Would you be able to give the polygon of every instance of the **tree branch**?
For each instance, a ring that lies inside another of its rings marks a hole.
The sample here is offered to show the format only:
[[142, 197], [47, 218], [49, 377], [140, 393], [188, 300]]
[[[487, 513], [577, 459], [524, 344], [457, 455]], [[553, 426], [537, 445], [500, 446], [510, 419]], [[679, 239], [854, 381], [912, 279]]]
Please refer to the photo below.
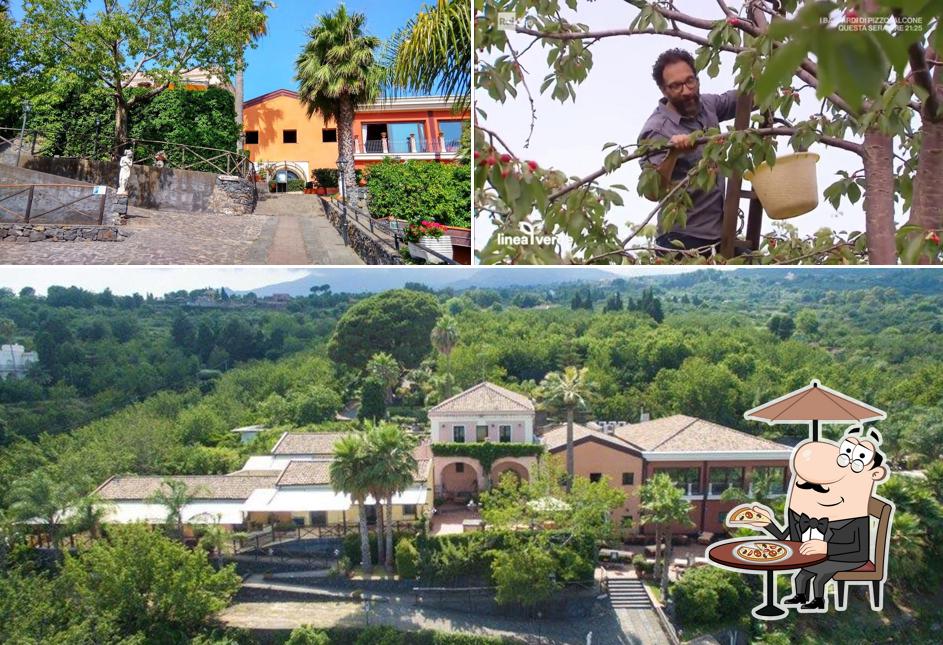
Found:
[[[775, 127], [777, 128], [763, 128], [727, 131], [716, 135], [700, 137], [693, 142], [697, 146], [721, 138], [726, 138], [738, 132], [750, 132], [763, 136], [794, 136], [799, 128]], [[584, 185], [592, 182], [612, 171], [602, 168], [550, 194], [549, 200], [553, 201]], [[865, 153], [860, 144], [828, 136], [823, 136], [819, 138], [820, 143], [852, 152], [861, 156]], [[633, 153], [623, 159], [619, 167], [632, 160], [648, 156], [672, 147], [668, 145], [655, 149]]]
[[[595, 40], [612, 37], [638, 35], [663, 35], [675, 37], [701, 45], [711, 47], [710, 43], [706, 38], [677, 29], [670, 29], [659, 31], [652, 28], [642, 29], [619, 29], [584, 32], [542, 32], [524, 27], [517, 27], [515, 32], [541, 38], [566, 41], [571, 40]], [[734, 53], [741, 53], [745, 48], [728, 45], [722, 45], [719, 49]]]

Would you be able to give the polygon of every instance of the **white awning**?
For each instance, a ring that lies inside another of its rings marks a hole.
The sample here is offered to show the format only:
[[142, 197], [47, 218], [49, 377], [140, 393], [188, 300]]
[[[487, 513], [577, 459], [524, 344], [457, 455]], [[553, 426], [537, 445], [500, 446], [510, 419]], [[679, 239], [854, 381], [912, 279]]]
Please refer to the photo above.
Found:
[[291, 488], [281, 489], [256, 489], [242, 505], [242, 510], [249, 512], [299, 512], [322, 511], [347, 511], [351, 505], [349, 496], [336, 493], [329, 489]]
[[[187, 524], [242, 524], [244, 520], [241, 501], [225, 500], [227, 501], [202, 501], [185, 505], [181, 510], [182, 521]], [[165, 522], [168, 511], [164, 505], [139, 502], [115, 502], [109, 504], [109, 510], [104, 521], [108, 523], [124, 523], [143, 522], [151, 524], [157, 524]]]
[[[424, 485], [417, 485], [393, 496], [392, 501], [393, 505], [424, 505], [426, 502], [428, 490]], [[374, 498], [369, 495], [365, 501], [366, 506], [375, 504]]]

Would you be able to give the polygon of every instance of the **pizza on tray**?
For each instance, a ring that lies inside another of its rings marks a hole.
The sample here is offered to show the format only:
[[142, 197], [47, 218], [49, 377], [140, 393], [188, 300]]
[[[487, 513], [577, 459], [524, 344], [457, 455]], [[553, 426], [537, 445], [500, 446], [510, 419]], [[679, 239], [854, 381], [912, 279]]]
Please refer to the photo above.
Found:
[[769, 522], [772, 520], [764, 513], [758, 512], [750, 508], [744, 507], [733, 513], [729, 520], [728, 524], [734, 524], [739, 523], [743, 524], [756, 522], [760, 521]]
[[736, 556], [743, 560], [751, 562], [775, 562], [789, 557], [789, 550], [787, 546], [774, 542], [749, 542], [737, 547], [735, 551]]

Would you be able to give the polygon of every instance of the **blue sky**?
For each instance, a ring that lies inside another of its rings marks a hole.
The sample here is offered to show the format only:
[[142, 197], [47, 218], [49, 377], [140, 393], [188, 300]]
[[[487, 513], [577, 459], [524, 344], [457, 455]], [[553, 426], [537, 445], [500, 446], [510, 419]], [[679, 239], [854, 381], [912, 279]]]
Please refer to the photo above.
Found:
[[[331, 12], [340, 4], [339, 0], [324, 1], [316, 0], [275, 0], [276, 7], [268, 10], [268, 34], [258, 42], [256, 49], [249, 49], [246, 55], [245, 100], [279, 89], [298, 89], [294, 77], [294, 62], [306, 39], [306, 31], [317, 22], [318, 16]], [[377, 36], [385, 41], [419, 11], [424, 4], [431, 4], [436, 0], [346, 0], [347, 11], [367, 14], [366, 29], [369, 34]], [[21, 1], [15, 0], [11, 4], [12, 13], [18, 20], [23, 14]], [[90, 0], [89, 5], [93, 11], [102, 5], [96, 0]]]

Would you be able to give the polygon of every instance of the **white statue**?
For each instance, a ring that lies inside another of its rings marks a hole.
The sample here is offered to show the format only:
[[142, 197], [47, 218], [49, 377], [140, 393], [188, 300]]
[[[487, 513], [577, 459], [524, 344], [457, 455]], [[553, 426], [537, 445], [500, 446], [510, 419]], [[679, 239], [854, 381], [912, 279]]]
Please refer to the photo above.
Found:
[[117, 194], [127, 194], [127, 184], [130, 177], [132, 164], [133, 164], [133, 149], [127, 149], [119, 162], [119, 177]]

